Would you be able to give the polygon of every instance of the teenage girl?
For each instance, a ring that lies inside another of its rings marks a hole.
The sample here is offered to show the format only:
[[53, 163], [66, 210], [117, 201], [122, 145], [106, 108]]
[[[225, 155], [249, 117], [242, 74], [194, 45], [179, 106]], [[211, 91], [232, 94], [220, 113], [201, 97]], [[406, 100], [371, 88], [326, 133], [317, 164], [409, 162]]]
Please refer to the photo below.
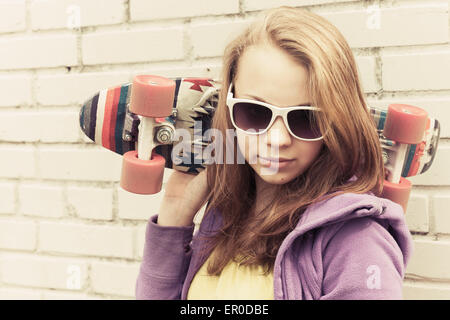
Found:
[[[304, 9], [282, 7], [270, 10], [227, 46], [224, 55], [219, 103], [214, 115], [212, 127], [220, 131], [225, 138], [227, 129], [235, 129], [234, 142], [223, 138], [223, 150], [228, 149], [224, 144], [235, 143], [236, 153], [245, 156], [245, 163], [213, 163], [197, 176], [174, 171], [167, 182], [161, 208], [148, 220], [143, 258], [136, 286], [136, 298], [141, 299], [401, 299], [405, 269], [412, 252], [412, 237], [406, 225], [401, 205], [379, 197], [384, 179], [383, 164], [379, 140], [368, 111], [352, 51], [338, 29], [323, 18]], [[208, 203], [198, 231], [193, 237], [195, 214]]]

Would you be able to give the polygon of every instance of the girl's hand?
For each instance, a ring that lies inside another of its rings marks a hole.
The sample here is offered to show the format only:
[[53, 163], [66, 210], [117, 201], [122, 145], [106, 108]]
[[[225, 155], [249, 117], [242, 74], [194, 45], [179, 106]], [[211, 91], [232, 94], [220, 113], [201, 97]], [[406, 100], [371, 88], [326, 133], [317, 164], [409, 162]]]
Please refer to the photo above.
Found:
[[195, 214], [200, 210], [207, 200], [206, 198], [209, 192], [207, 184], [206, 174], [207, 170], [206, 169], [196, 175], [182, 172], [174, 169], [165, 186], [165, 191], [161, 205], [159, 210], [157, 224], [165, 226], [187, 226], [192, 225]]

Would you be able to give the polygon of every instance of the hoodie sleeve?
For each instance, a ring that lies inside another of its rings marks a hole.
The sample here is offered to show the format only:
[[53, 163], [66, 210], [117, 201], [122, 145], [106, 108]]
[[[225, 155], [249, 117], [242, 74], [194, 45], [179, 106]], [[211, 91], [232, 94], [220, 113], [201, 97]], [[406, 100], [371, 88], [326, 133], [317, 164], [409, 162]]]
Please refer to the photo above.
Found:
[[194, 225], [182, 227], [176, 227], [162, 226], [157, 224], [157, 215], [153, 215], [148, 221], [145, 238], [143, 257], [136, 283], [135, 293], [138, 300], [149, 299], [161, 300], [172, 299], [181, 299], [181, 292], [184, 280], [186, 276], [192, 254], [190, 243], [193, 237]]
[[346, 221], [330, 240], [323, 253], [323, 276], [321, 300], [367, 300], [378, 299], [382, 300], [403, 299], [402, 289], [405, 270], [403, 255], [401, 250], [395, 239], [381, 223], [369, 217], [362, 217]]

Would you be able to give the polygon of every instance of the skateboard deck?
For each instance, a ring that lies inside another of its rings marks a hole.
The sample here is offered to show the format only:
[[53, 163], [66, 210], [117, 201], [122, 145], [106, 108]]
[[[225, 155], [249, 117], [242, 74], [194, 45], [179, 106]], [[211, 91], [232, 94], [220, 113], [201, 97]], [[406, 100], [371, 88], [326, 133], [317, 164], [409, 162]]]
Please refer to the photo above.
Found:
[[[102, 90], [85, 102], [80, 111], [79, 121], [81, 129], [93, 142], [121, 155], [137, 148], [138, 127], [140, 122], [139, 116], [130, 112], [128, 107], [131, 93], [132, 82]], [[205, 147], [209, 141], [204, 141], [204, 133], [210, 128], [213, 115], [218, 103], [218, 93], [220, 89], [220, 82], [207, 78], [171, 78], [176, 84], [172, 115], [165, 118], [158, 118], [161, 123], [168, 122], [174, 125], [176, 129], [188, 129], [191, 134], [191, 140], [201, 147]], [[437, 119], [429, 118], [427, 127], [421, 143], [409, 145], [403, 162], [402, 177], [414, 176], [426, 172], [433, 162], [439, 138], [440, 125]], [[201, 152], [188, 152], [187, 156], [182, 154], [176, 155], [178, 164], [173, 163], [171, 157], [173, 147], [178, 143], [173, 144], [159, 145], [153, 150], [164, 157], [166, 161], [165, 167], [196, 174], [203, 170], [207, 159], [203, 159]], [[392, 140], [386, 139], [382, 134], [387, 114], [387, 110], [380, 108], [369, 107], [370, 114], [377, 128], [382, 147], [388, 147], [397, 144]], [[195, 132], [194, 121], [201, 121], [201, 131]]]

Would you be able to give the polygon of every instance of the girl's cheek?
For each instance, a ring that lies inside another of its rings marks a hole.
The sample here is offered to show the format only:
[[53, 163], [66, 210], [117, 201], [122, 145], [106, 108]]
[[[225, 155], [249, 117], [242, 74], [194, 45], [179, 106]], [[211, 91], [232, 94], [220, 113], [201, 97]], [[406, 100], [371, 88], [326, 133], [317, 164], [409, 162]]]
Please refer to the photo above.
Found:
[[317, 158], [319, 154], [322, 147], [323, 143], [322, 141], [319, 141], [315, 142], [309, 142], [311, 143], [307, 151], [307, 153], [309, 156], [309, 161], [310, 163], [314, 162]]

